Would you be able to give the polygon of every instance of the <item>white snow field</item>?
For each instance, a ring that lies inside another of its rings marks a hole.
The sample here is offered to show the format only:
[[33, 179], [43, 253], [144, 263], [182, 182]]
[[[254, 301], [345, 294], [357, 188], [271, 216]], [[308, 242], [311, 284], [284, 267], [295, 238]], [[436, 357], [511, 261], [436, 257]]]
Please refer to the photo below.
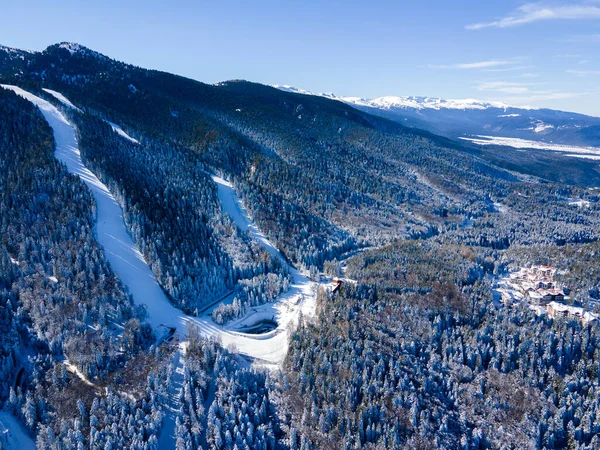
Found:
[[591, 159], [600, 159], [600, 148], [596, 147], [588, 147], [574, 146], [559, 144], [548, 143], [540, 141], [534, 141], [515, 138], [499, 137], [478, 135], [474, 138], [468, 137], [461, 137], [460, 139], [466, 140], [482, 146], [491, 145], [507, 146], [520, 149], [526, 149], [547, 150], [565, 153], [564, 156]]
[[[64, 105], [77, 111], [82, 112], [82, 110], [76, 106], [63, 95], [56, 91], [45, 88], [41, 89], [51, 95], [61, 102]], [[107, 120], [106, 121], [117, 134], [130, 141], [139, 144], [139, 141], [135, 139], [129, 135], [118, 125]]]
[[[97, 208], [97, 220], [96, 229], [97, 239], [104, 249], [112, 268], [128, 288], [136, 303], [146, 305], [150, 325], [160, 334], [164, 334], [165, 327], [174, 327], [181, 340], [185, 338], [188, 326], [196, 325], [203, 336], [217, 336], [225, 347], [233, 346], [241, 353], [271, 364], [280, 364], [286, 355], [288, 344], [287, 337], [290, 326], [295, 323], [300, 311], [305, 315], [314, 315], [315, 300], [310, 280], [299, 272], [291, 267], [292, 287], [275, 302], [257, 307], [247, 316], [224, 327], [215, 325], [208, 312], [199, 317], [188, 316], [170, 303], [145, 260], [128, 233], [123, 218], [122, 209], [106, 186], [83, 164], [73, 128], [57, 108], [48, 102], [16, 86], [2, 85], [4, 89], [10, 89], [38, 106], [54, 132], [56, 144], [55, 157], [66, 165], [68, 171], [79, 176], [93, 193]], [[282, 256], [249, 218], [230, 183], [218, 177], [213, 177], [218, 187], [218, 195], [224, 209], [241, 229], [246, 230], [263, 245], [265, 249], [283, 260]], [[274, 319], [278, 324], [277, 329], [264, 335], [256, 335], [239, 332], [236, 328], [252, 325], [265, 318]]]
[[112, 122], [108, 121], [107, 122], [112, 128], [115, 132], [124, 138], [134, 143], [139, 144], [139, 141], [129, 135], [118, 125]]
[[43, 88], [42, 90], [56, 98], [58, 100], [66, 106], [76, 110], [80, 112], [83, 112], [71, 102], [64, 96], [60, 93], [46, 88]]
[[34, 440], [30, 437], [27, 434], [19, 422], [15, 418], [13, 415], [5, 411], [0, 411], [0, 447], [7, 450], [35, 450], [36, 446]]

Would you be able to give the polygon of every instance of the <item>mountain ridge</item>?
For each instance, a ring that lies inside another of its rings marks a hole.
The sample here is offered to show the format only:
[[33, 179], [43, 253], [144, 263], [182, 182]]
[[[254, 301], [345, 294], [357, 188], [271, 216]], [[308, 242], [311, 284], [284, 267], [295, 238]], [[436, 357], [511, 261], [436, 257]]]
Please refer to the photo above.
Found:
[[339, 96], [332, 93], [316, 93], [286, 85], [274, 85], [275, 88], [292, 93], [319, 96], [343, 102], [363, 111], [389, 119], [408, 126], [427, 130], [434, 133], [454, 139], [474, 135], [487, 135], [569, 145], [600, 146], [600, 118], [579, 113], [528, 106], [513, 106], [498, 102], [488, 102], [472, 99], [447, 100], [435, 97], [413, 96], [386, 96], [369, 99], [359, 97]]

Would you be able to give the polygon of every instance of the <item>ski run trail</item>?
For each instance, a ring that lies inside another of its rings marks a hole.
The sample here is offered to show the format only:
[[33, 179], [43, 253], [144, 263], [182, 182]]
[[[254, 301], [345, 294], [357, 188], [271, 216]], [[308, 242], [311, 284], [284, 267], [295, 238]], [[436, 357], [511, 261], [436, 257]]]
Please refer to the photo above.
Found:
[[[106, 186], [83, 164], [74, 128], [57, 108], [49, 102], [16, 86], [0, 85], [13, 91], [36, 105], [53, 130], [56, 144], [55, 157], [64, 164], [70, 173], [78, 175], [91, 191], [96, 202], [97, 217], [95, 228], [96, 236], [113, 270], [127, 287], [135, 303], [147, 305], [148, 320], [158, 336], [164, 336], [173, 328], [181, 343], [172, 360], [175, 370], [173, 374], [173, 386], [159, 441], [159, 448], [174, 448], [175, 419], [179, 411], [179, 392], [182, 386], [185, 363], [185, 339], [188, 327], [195, 326], [203, 337], [217, 337], [225, 348], [234, 347], [238, 352], [254, 358], [256, 363], [271, 369], [279, 368], [287, 352], [289, 330], [294, 328], [301, 310], [305, 316], [314, 316], [315, 298], [312, 282], [295, 268], [289, 267], [292, 282], [289, 291], [281, 295], [275, 302], [256, 307], [246, 316], [223, 327], [214, 323], [210, 316], [210, 310], [197, 317], [187, 315], [172, 305], [168, 300], [147, 263], [127, 231], [121, 207]], [[217, 185], [219, 198], [224, 212], [228, 213], [239, 228], [246, 231], [270, 253], [287, 263], [281, 254], [251, 220], [231, 184], [222, 178], [212, 175], [213, 179]], [[276, 329], [263, 334], [247, 334], [236, 330], [254, 325], [267, 319], [274, 320], [279, 324]], [[59, 92], [44, 90], [67, 107], [81, 111]], [[124, 138], [137, 142], [126, 134], [118, 125], [110, 123], [114, 131]]]
[[13, 415], [5, 411], [0, 411], [0, 443], [2, 449], [9, 450], [35, 450], [36, 446], [34, 441], [26, 432], [22, 425], [17, 421]]

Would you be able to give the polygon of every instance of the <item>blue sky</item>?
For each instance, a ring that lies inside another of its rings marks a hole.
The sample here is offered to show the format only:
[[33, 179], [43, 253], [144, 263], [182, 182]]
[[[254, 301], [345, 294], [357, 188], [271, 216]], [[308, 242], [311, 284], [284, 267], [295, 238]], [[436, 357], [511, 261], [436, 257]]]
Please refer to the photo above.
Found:
[[7, 0], [2, 2], [0, 21], [0, 44], [37, 51], [62, 40], [78, 42], [115, 58], [141, 66], [168, 71], [210, 83], [241, 78], [268, 84], [287, 84], [313, 91], [349, 96], [417, 95], [504, 101], [509, 104], [542, 106], [600, 115], [600, 0], [548, 1], [541, 2], [469, 0], [313, 1], [228, 0], [214, 1], [105, 0], [92, 3], [85, 1]]

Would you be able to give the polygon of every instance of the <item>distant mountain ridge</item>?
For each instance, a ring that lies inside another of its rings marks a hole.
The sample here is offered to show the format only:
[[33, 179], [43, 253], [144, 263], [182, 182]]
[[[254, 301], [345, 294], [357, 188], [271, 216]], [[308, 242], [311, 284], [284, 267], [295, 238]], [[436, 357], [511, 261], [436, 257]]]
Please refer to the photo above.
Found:
[[[485, 109], [493, 107], [498, 108], [513, 108], [512, 106], [499, 102], [486, 102], [474, 99], [448, 100], [437, 97], [413, 96], [384, 96], [371, 99], [359, 97], [345, 96], [338, 96], [332, 93], [313, 93], [313, 92], [287, 85], [274, 85], [273, 87], [289, 92], [310, 95], [317, 95], [350, 103], [361, 106], [384, 109], [404, 108], [407, 109], [411, 108], [420, 110], [425, 109]], [[527, 109], [537, 109], [535, 108], [524, 108]]]
[[456, 138], [471, 135], [481, 135], [516, 138], [569, 145], [600, 146], [600, 118], [577, 113], [542, 108], [513, 106], [498, 102], [487, 102], [473, 99], [449, 100], [433, 97], [405, 96], [387, 96], [370, 99], [338, 96], [332, 93], [315, 93], [286, 85], [273, 85], [278, 89], [293, 93], [320, 96], [344, 102], [369, 113], [390, 119], [408, 126], [424, 129], [451, 138]]

